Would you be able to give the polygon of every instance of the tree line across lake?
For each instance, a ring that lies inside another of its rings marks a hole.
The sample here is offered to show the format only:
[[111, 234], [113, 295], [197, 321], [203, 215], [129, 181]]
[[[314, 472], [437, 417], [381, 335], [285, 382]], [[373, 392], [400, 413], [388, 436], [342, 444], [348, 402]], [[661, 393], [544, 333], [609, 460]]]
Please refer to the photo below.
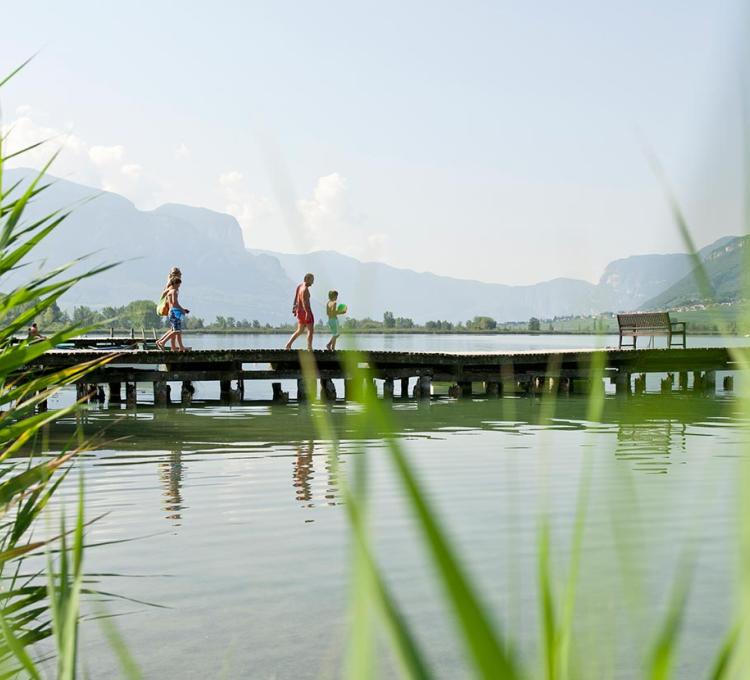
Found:
[[[408, 317], [396, 316], [387, 310], [381, 320], [367, 318], [341, 317], [341, 326], [347, 332], [393, 332], [514, 333], [532, 332], [545, 333], [582, 333], [605, 334], [617, 333], [616, 314], [610, 313], [587, 316], [564, 316], [547, 319], [532, 318], [527, 321], [500, 322], [488, 316], [478, 316], [462, 322], [453, 322], [446, 320], [429, 320], [421, 324]], [[75, 306], [69, 311], [54, 303], [40, 314], [36, 320], [42, 332], [62, 329], [73, 323], [82, 326], [98, 326], [119, 330], [162, 329], [166, 318], [157, 314], [155, 302], [148, 300], [136, 300], [122, 306], [113, 306], [95, 309], [85, 306]], [[239, 319], [229, 316], [218, 316], [210, 323], [200, 317], [189, 315], [185, 325], [186, 330], [214, 332], [263, 332], [288, 331], [293, 328], [293, 322], [273, 325], [254, 319]], [[718, 331], [712, 316], [717, 310], [691, 310], [673, 316], [688, 323], [688, 330], [694, 333]], [[725, 307], [720, 311], [732, 332], [738, 333], [746, 324], [741, 323], [739, 310], [729, 310]], [[2, 320], [7, 323], [34, 304], [30, 303], [16, 308]], [[318, 327], [325, 328], [325, 317], [318, 318]], [[727, 318], [728, 313], [735, 318]]]

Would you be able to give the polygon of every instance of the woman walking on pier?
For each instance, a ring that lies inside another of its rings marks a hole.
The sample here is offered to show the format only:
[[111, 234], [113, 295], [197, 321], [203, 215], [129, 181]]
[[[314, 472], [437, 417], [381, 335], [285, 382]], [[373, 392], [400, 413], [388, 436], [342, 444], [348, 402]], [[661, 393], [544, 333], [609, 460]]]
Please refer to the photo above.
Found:
[[189, 310], [181, 306], [178, 299], [178, 295], [181, 282], [181, 278], [174, 278], [167, 289], [166, 296], [169, 307], [168, 319], [170, 324], [170, 330], [165, 333], [160, 339], [156, 341], [157, 348], [164, 351], [166, 348], [164, 343], [169, 340], [173, 343], [176, 341], [180, 351], [187, 351], [182, 340], [182, 330], [184, 315], [190, 312]]
[[307, 273], [304, 278], [303, 283], [299, 284], [295, 292], [295, 296], [292, 309], [292, 313], [296, 316], [297, 322], [297, 328], [290, 338], [285, 347], [286, 350], [290, 350], [294, 341], [306, 330], [307, 332], [307, 349], [312, 352], [312, 347], [314, 331], [314, 318], [310, 304], [310, 295], [309, 288], [314, 282], [314, 275], [311, 273]]

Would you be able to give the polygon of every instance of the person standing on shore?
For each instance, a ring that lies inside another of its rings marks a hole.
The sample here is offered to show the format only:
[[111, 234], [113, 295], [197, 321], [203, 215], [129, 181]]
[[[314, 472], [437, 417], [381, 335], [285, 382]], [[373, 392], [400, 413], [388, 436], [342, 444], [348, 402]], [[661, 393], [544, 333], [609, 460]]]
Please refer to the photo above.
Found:
[[311, 273], [306, 274], [302, 283], [297, 286], [292, 311], [297, 320], [297, 328], [290, 338], [285, 347], [286, 350], [290, 350], [294, 341], [304, 332], [307, 331], [307, 347], [308, 351], [312, 351], [313, 338], [314, 334], [314, 318], [310, 304], [310, 295], [309, 288], [314, 282], [314, 275]]

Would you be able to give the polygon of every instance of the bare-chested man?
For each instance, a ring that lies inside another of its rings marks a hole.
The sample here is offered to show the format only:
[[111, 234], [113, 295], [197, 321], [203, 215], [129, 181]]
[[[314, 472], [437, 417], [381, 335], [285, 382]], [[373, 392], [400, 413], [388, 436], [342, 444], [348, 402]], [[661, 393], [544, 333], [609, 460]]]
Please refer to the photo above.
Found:
[[299, 284], [296, 290], [293, 304], [292, 313], [297, 317], [297, 328], [290, 338], [285, 347], [286, 351], [290, 349], [294, 341], [306, 330], [307, 332], [307, 349], [312, 352], [312, 347], [314, 331], [314, 318], [310, 304], [310, 295], [309, 288], [314, 282], [314, 276], [311, 272], [305, 275], [303, 283]]

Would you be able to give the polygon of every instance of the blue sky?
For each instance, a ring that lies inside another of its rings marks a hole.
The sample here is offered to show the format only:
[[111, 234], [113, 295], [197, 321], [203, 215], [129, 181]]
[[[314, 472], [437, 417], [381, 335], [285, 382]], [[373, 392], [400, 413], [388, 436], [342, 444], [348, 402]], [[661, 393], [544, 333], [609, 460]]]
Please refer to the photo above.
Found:
[[166, 202], [181, 202], [231, 212], [239, 218], [247, 246], [285, 251], [331, 249], [419, 270], [504, 283], [528, 283], [560, 276], [597, 280], [607, 261], [631, 254], [683, 249], [638, 140], [645, 137], [661, 156], [701, 244], [742, 229], [739, 138], [740, 27], [745, 17], [739, 2], [324, 2], [70, 2], [39, 1], [7, 7], [0, 67], [6, 71], [38, 49], [37, 59], [2, 93], [3, 124], [13, 126], [16, 143], [51, 134], [64, 146], [57, 173], [123, 193], [144, 209]]

